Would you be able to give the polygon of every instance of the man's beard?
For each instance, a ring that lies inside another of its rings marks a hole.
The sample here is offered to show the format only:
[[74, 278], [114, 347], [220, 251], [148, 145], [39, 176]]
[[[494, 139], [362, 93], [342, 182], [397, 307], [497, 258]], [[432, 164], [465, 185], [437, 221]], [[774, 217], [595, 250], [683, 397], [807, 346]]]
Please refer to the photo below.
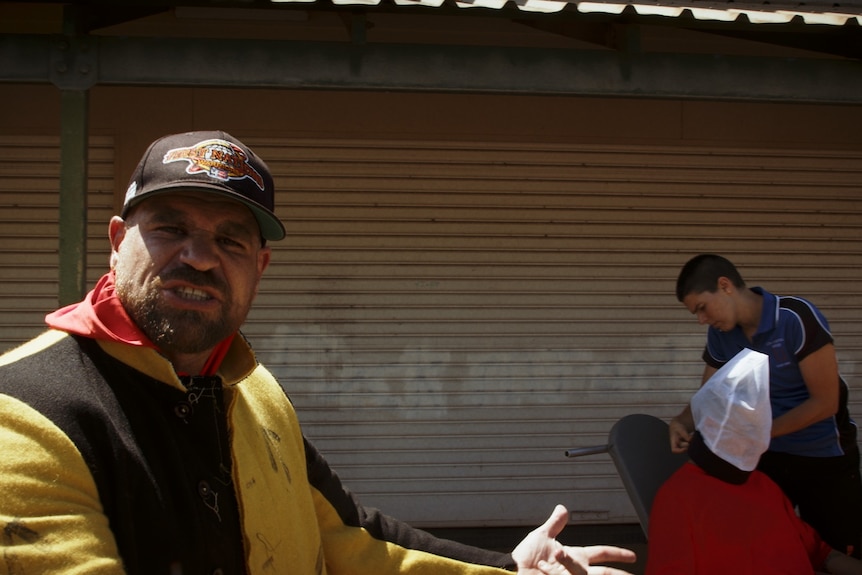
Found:
[[[129, 289], [129, 285], [118, 277], [116, 285], [116, 293], [130, 317], [151, 341], [162, 351], [187, 354], [202, 353], [212, 348], [240, 328], [231, 319], [229, 312], [223, 308], [216, 319], [208, 319], [205, 314], [192, 310], [180, 310], [171, 307], [160, 300], [162, 278], [156, 279], [145, 288], [136, 287], [140, 289], [135, 296], [134, 291]], [[180, 277], [198, 285], [214, 285], [214, 280], [200, 280], [201, 272], [187, 271], [170, 273], [163, 279], [176, 279]], [[231, 300], [228, 293], [227, 302]]]
[[223, 320], [207, 320], [199, 312], [188, 310], [161, 309], [157, 300], [149, 297], [145, 301], [134, 303], [132, 309], [127, 310], [134, 321], [159, 349], [179, 353], [189, 354], [200, 353], [211, 349], [236, 330], [226, 325]]

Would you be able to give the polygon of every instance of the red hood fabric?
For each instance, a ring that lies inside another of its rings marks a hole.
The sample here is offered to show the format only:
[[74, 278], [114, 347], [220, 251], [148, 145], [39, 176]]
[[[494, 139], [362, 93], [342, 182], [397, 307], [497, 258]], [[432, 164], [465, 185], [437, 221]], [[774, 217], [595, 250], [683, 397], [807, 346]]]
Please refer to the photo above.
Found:
[[108, 340], [125, 343], [130, 345], [157, 348], [129, 317], [115, 292], [114, 272], [110, 271], [100, 278], [93, 290], [80, 302], [61, 308], [47, 315], [45, 321], [52, 328], [94, 339]]
[[[147, 337], [129, 317], [115, 292], [114, 274], [113, 270], [101, 277], [92, 291], [80, 302], [63, 307], [47, 315], [45, 320], [49, 327], [88, 338], [114, 341], [136, 346], [148, 347], [158, 351], [158, 347]], [[216, 346], [200, 374], [209, 376], [215, 374], [229, 348], [235, 334], [234, 333]]]

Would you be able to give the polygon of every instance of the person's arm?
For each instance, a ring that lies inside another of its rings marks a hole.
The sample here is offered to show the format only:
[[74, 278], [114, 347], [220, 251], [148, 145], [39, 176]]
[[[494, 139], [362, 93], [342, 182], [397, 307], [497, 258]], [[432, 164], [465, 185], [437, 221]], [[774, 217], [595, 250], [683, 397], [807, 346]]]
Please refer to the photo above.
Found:
[[[683, 410], [669, 422], [669, 430], [671, 450], [675, 453], [683, 453], [687, 451], [691, 436], [695, 429], [693, 417], [691, 410], [690, 404], [687, 404]], [[704, 368], [701, 381], [701, 387], [718, 369], [707, 364]]]
[[340, 479], [317, 449], [308, 440], [304, 438], [308, 478], [311, 486], [320, 493], [345, 527], [362, 529], [374, 539], [394, 544], [406, 549], [421, 551], [467, 563], [491, 566], [514, 571], [516, 567], [515, 561], [510, 554], [490, 551], [435, 537], [427, 532], [413, 527], [374, 508], [363, 506], [355, 495], [342, 484]]
[[[371, 508], [364, 507], [352, 493], [346, 489], [320, 453], [305, 439], [305, 448], [309, 481], [318, 494], [317, 504], [325, 548], [331, 540], [333, 552], [327, 555], [327, 563], [331, 573], [340, 573], [343, 566], [347, 572], [357, 573], [356, 558], [362, 556], [367, 572], [381, 572], [393, 562], [403, 566], [419, 560], [436, 574], [456, 573], [460, 575], [497, 573], [497, 569], [516, 570], [521, 575], [535, 575], [541, 572], [538, 562], [560, 560], [566, 573], [573, 575], [586, 575], [588, 566], [599, 561], [631, 562], [635, 560], [635, 553], [625, 549], [601, 546], [587, 547], [566, 547], [554, 539], [567, 523], [568, 513], [564, 507], [558, 505], [547, 522], [526, 536], [511, 554], [495, 552], [439, 538]], [[624, 575], [623, 571], [608, 569], [606, 575]], [[386, 552], [380, 544], [386, 543]]]
[[59, 574], [72, 572], [99, 575], [120, 575], [125, 573], [107, 517], [104, 513], [92, 475], [72, 441], [51, 422], [26, 404], [0, 393], [0, 514], [0, 553], [3, 557], [0, 572], [19, 573]]
[[804, 428], [812, 424], [832, 416], [837, 412], [839, 403], [839, 378], [837, 361], [834, 345], [827, 344], [804, 358], [799, 364], [801, 373], [809, 393], [809, 398], [790, 410], [773, 420], [772, 431], [772, 437], [782, 436]]

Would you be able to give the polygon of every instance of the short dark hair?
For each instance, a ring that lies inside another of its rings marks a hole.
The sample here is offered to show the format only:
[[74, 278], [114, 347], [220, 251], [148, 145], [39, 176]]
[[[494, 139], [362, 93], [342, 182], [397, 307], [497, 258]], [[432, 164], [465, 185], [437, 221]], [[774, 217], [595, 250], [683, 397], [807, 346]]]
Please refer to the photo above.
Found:
[[690, 259], [683, 267], [678, 277], [676, 287], [676, 297], [681, 303], [685, 297], [693, 293], [714, 292], [718, 289], [718, 281], [720, 277], [727, 277], [738, 288], [745, 288], [745, 283], [734, 264], [724, 257], [713, 254], [701, 254]]

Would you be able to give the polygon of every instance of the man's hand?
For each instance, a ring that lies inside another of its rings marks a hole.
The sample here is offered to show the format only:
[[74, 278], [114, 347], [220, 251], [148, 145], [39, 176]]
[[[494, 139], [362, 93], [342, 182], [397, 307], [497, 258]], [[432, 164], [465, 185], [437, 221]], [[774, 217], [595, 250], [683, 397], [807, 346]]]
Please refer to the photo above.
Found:
[[[694, 430], [694, 423], [693, 416], [689, 403], [677, 416], [673, 417], [669, 423], [670, 448], [673, 453], [683, 453], [687, 452]], [[708, 368], [714, 371], [714, 368]]]
[[601, 566], [591, 566], [596, 562], [612, 562], [633, 563], [636, 559], [635, 553], [630, 550], [611, 546], [565, 547], [555, 539], [567, 524], [568, 512], [564, 506], [557, 505], [550, 517], [544, 524], [531, 532], [521, 541], [512, 553], [518, 567], [518, 575], [626, 575], [625, 571]]
[[692, 434], [680, 420], [676, 417], [669, 422], [670, 445], [672, 453], [685, 453], [688, 449]]

